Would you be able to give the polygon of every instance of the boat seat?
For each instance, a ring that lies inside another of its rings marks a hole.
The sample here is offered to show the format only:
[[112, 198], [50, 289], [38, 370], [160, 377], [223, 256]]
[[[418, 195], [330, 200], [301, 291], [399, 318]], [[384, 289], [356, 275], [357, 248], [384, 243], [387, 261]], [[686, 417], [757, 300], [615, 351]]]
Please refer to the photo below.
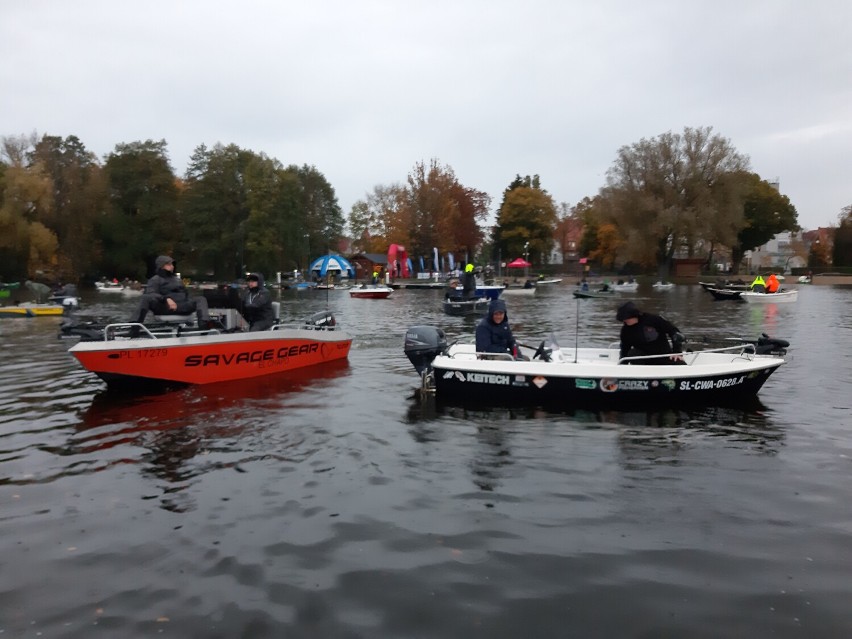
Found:
[[154, 315], [154, 319], [159, 322], [170, 324], [190, 324], [195, 323], [196, 317], [195, 312], [187, 314], [172, 314]]

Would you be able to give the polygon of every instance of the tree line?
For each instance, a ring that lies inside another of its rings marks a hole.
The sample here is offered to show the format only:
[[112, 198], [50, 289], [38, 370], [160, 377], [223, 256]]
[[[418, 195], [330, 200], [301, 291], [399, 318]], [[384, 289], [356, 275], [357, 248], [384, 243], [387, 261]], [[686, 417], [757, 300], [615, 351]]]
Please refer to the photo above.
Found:
[[[142, 279], [151, 273], [157, 254], [174, 254], [184, 273], [205, 279], [231, 280], [249, 269], [267, 272], [305, 268], [310, 257], [338, 251], [350, 241], [352, 252], [385, 252], [390, 244], [405, 245], [410, 256], [430, 256], [434, 248], [483, 263], [525, 254], [536, 264], [546, 264], [557, 240], [564, 253], [584, 256], [608, 269], [631, 262], [641, 269], [667, 269], [675, 256], [701, 257], [711, 265], [719, 252], [729, 253], [737, 267], [745, 254], [781, 232], [798, 229], [796, 208], [776, 187], [749, 170], [749, 160], [726, 139], [705, 126], [645, 139], [620, 148], [600, 190], [573, 205], [557, 204], [536, 175], [517, 176], [508, 183], [495, 213], [496, 223], [488, 228], [491, 199], [487, 193], [462, 183], [451, 167], [434, 160], [416, 163], [403, 182], [374, 186], [344, 217], [331, 184], [315, 166], [289, 164], [234, 145], [197, 146], [182, 177], [176, 175], [170, 163], [165, 140], [121, 143], [100, 162], [77, 137], [3, 137], [0, 161], [0, 278], [14, 279], [43, 273], [67, 281], [106, 275]], [[852, 228], [848, 213], [842, 229]], [[569, 247], [571, 237], [579, 237], [576, 247]]]

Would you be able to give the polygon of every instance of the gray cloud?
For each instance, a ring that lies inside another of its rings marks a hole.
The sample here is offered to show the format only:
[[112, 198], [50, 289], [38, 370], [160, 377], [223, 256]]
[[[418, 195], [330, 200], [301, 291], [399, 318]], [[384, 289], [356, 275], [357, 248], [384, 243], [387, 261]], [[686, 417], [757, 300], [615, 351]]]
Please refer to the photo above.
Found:
[[0, 134], [76, 135], [100, 157], [122, 142], [166, 138], [175, 170], [182, 173], [195, 146], [231, 143], [276, 157], [285, 164], [313, 164], [332, 182], [344, 211], [378, 184], [402, 182], [415, 163], [435, 158], [453, 168], [462, 184], [488, 192], [498, 206], [503, 189], [518, 174], [538, 174], [557, 201], [571, 204], [598, 191], [619, 147], [686, 126], [711, 126], [751, 159], [752, 169], [767, 179], [779, 178], [806, 228], [832, 223], [852, 198], [849, 187], [852, 118], [849, 113], [852, 67], [844, 27], [852, 22], [852, 3], [771, 1], [701, 3], [605, 1], [601, 3], [472, 1], [395, 2], [388, 0], [296, 3], [254, 0], [123, 3], [89, 0], [0, 4]]

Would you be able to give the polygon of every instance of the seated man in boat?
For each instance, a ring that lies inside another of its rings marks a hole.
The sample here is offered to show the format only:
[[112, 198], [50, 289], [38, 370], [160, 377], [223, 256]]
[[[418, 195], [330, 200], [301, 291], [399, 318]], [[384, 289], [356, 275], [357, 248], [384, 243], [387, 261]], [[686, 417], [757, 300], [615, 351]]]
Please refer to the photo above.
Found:
[[243, 294], [241, 311], [244, 318], [249, 324], [249, 331], [251, 332], [267, 330], [272, 327], [275, 321], [275, 315], [272, 303], [272, 297], [270, 292], [265, 286], [264, 278], [261, 273], [253, 272], [248, 275], [246, 283], [246, 289]]
[[157, 273], [148, 280], [143, 294], [140, 298], [139, 305], [129, 321], [143, 323], [149, 310], [156, 315], [185, 314], [196, 313], [199, 328], [213, 328], [209, 316], [207, 299], [202, 296], [190, 298], [188, 293], [181, 279], [177, 277], [174, 271], [174, 260], [170, 256], [162, 255], [157, 257], [155, 262]]
[[766, 280], [766, 293], [777, 293], [780, 287], [780, 283], [778, 279], [773, 272]]
[[476, 350], [479, 355], [491, 353], [510, 355], [516, 359], [528, 359], [520, 354], [516, 340], [513, 335], [509, 324], [506, 304], [504, 300], [498, 298], [490, 301], [488, 315], [479, 322], [476, 328]]
[[616, 320], [623, 322], [620, 335], [620, 358], [628, 357], [654, 355], [670, 355], [666, 357], [636, 360], [628, 363], [639, 364], [684, 364], [683, 358], [675, 353], [682, 352], [685, 339], [677, 327], [661, 316], [643, 312], [638, 309], [633, 302], [629, 301], [617, 308]]

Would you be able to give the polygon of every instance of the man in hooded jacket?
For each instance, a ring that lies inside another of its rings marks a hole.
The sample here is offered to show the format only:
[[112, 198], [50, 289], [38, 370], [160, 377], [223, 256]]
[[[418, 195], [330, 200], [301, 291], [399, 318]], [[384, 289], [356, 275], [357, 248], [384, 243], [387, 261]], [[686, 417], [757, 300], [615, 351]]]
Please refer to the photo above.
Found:
[[149, 310], [156, 315], [178, 314], [183, 315], [196, 312], [199, 328], [211, 328], [207, 300], [202, 296], [190, 298], [188, 293], [181, 279], [177, 277], [174, 271], [174, 260], [170, 256], [162, 255], [156, 258], [155, 265], [158, 271], [148, 281], [138, 306], [130, 321], [134, 322], [143, 323]]
[[620, 358], [637, 356], [656, 355], [669, 355], [669, 357], [637, 360], [628, 363], [639, 364], [684, 364], [683, 358], [675, 353], [680, 353], [685, 339], [676, 326], [661, 316], [643, 312], [638, 309], [631, 300], [618, 307], [616, 319], [623, 323], [620, 335]]
[[488, 315], [480, 321], [476, 328], [476, 353], [501, 353], [510, 354], [517, 357], [518, 351], [518, 345], [513, 335], [509, 324], [506, 303], [500, 298], [492, 300], [489, 304]]
[[261, 273], [249, 273], [247, 280], [247, 287], [242, 296], [242, 315], [249, 324], [249, 331], [253, 332], [267, 330], [273, 326], [275, 320], [271, 294], [265, 286], [264, 277]]

